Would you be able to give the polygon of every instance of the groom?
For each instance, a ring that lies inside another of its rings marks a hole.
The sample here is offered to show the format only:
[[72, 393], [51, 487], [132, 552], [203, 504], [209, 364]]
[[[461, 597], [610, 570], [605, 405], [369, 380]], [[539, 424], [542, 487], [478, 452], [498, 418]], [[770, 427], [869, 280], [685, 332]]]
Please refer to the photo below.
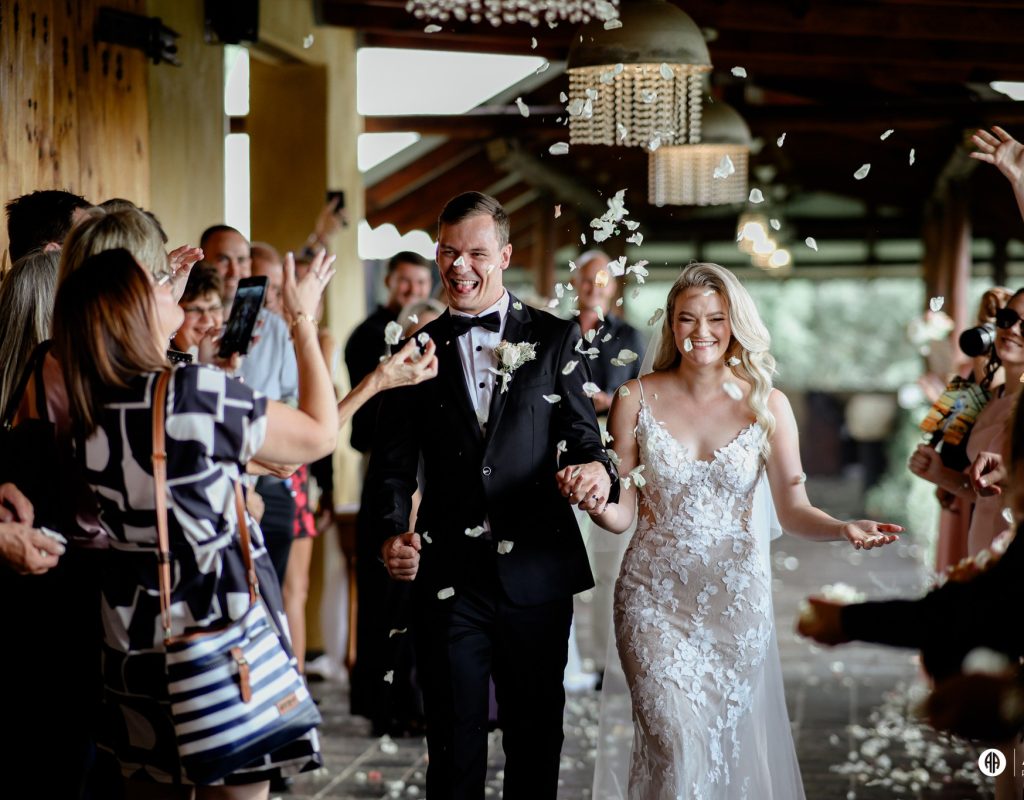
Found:
[[[423, 329], [437, 345], [438, 379], [384, 394], [370, 463], [368, 501], [382, 544], [382, 557], [392, 579], [415, 581], [414, 626], [419, 674], [425, 701], [428, 747], [427, 796], [432, 800], [483, 798], [487, 763], [488, 680], [494, 679], [506, 758], [504, 797], [543, 800], [556, 798], [565, 696], [562, 686], [574, 594], [594, 585], [571, 503], [594, 508], [619, 494], [616, 476], [602, 444], [593, 406], [582, 387], [590, 378], [585, 356], [574, 349], [580, 338], [578, 325], [525, 306], [502, 287], [511, 252], [508, 217], [496, 199], [469, 191], [450, 200], [439, 217], [437, 261], [449, 300], [449, 311]], [[424, 477], [415, 533], [407, 531], [420, 458]], [[573, 477], [561, 493], [555, 473], [568, 467]]]

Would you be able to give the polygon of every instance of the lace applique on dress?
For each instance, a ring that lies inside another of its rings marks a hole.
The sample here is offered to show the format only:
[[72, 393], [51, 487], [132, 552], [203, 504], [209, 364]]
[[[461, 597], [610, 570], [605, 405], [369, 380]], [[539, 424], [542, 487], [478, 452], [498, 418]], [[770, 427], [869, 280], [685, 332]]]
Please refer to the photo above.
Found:
[[[767, 780], [767, 766], [741, 764], [742, 760], [765, 755], [743, 751], [750, 737], [747, 730], [758, 718], [754, 703], [765, 694], [761, 679], [767, 657], [775, 658], [770, 570], [762, 549], [765, 545], [750, 529], [751, 502], [764, 466], [760, 451], [764, 431], [755, 421], [707, 460], [697, 459], [655, 419], [649, 406], [642, 400], [636, 434], [647, 483], [640, 491], [637, 530], [624, 556], [615, 594], [616, 641], [633, 700], [635, 735], [630, 771], [629, 798], [759, 799], [773, 796], [759, 776]], [[779, 735], [791, 737], [788, 726]]]

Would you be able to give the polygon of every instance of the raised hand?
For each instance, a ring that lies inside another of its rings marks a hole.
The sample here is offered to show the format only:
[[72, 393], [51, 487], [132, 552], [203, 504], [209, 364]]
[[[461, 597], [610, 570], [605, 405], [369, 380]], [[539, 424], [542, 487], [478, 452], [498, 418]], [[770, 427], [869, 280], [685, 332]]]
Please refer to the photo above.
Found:
[[284, 266], [284, 279], [282, 293], [283, 308], [291, 321], [303, 317], [313, 318], [327, 284], [334, 275], [336, 270], [331, 266], [335, 260], [335, 255], [328, 256], [324, 250], [314, 256], [309, 269], [301, 280], [296, 281], [294, 255], [290, 251], [286, 256]]
[[436, 377], [438, 370], [438, 360], [436, 354], [436, 344], [429, 339], [421, 355], [416, 340], [411, 338], [401, 349], [379, 364], [375, 370], [379, 391], [404, 386], [415, 385]]
[[972, 158], [994, 165], [1015, 185], [1020, 184], [1024, 175], [1024, 146], [999, 126], [993, 126], [990, 132], [980, 129], [971, 137], [978, 150], [969, 154]]
[[189, 245], [182, 245], [168, 253], [168, 263], [172, 276], [172, 293], [175, 300], [179, 301], [184, 292], [191, 269], [197, 263], [203, 259], [204, 254], [201, 248]]
[[610, 493], [611, 483], [607, 470], [603, 464], [595, 461], [580, 465], [570, 465], [558, 471], [556, 477], [560, 493], [573, 504], [577, 504], [581, 511], [603, 513]]
[[410, 581], [414, 580], [418, 571], [420, 556], [421, 543], [419, 534], [414, 532], [407, 532], [388, 539], [382, 547], [382, 556], [384, 563], [391, 578], [397, 580]]
[[888, 523], [880, 523], [869, 520], [859, 520], [843, 523], [841, 529], [841, 535], [851, 543], [855, 549], [870, 549], [894, 542], [898, 540], [897, 534], [904, 530], [902, 526]]

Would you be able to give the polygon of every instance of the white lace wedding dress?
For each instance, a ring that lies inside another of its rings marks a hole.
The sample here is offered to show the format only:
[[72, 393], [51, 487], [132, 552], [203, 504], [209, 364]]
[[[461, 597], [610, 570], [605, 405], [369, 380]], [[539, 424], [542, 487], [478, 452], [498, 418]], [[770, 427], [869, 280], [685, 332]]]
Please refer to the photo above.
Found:
[[[706, 461], [694, 458], [654, 417], [650, 406], [642, 399], [636, 432], [646, 485], [640, 489], [637, 529], [625, 553], [615, 591], [614, 619], [616, 642], [632, 701], [633, 745], [629, 763], [628, 796], [632, 800], [800, 800], [804, 795], [785, 706], [774, 627], [767, 522], [754, 522], [755, 491], [764, 483], [760, 425], [752, 423]], [[621, 781], [598, 781], [597, 797], [621, 797]], [[605, 719], [601, 737], [612, 738]]]

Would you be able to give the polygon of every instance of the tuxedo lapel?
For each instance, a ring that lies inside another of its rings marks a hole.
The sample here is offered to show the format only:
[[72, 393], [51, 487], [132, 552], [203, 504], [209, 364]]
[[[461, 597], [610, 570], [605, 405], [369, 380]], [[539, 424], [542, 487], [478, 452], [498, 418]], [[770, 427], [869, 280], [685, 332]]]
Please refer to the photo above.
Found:
[[[519, 343], [529, 340], [531, 327], [529, 315], [518, 300], [510, 293], [509, 297], [510, 303], [502, 338], [509, 343]], [[492, 438], [500, 422], [507, 400], [509, 392], [514, 391], [516, 379], [514, 373], [505, 392], [501, 392], [501, 378], [496, 376], [494, 388], [492, 394], [486, 430], [486, 437], [488, 441]]]
[[442, 341], [437, 341], [439, 366], [439, 379], [446, 384], [449, 397], [454, 400], [457, 413], [454, 415], [462, 419], [467, 426], [471, 430], [476, 441], [482, 441], [482, 435], [476, 413], [469, 395], [456, 338], [452, 329], [450, 311], [445, 311], [443, 319]]

